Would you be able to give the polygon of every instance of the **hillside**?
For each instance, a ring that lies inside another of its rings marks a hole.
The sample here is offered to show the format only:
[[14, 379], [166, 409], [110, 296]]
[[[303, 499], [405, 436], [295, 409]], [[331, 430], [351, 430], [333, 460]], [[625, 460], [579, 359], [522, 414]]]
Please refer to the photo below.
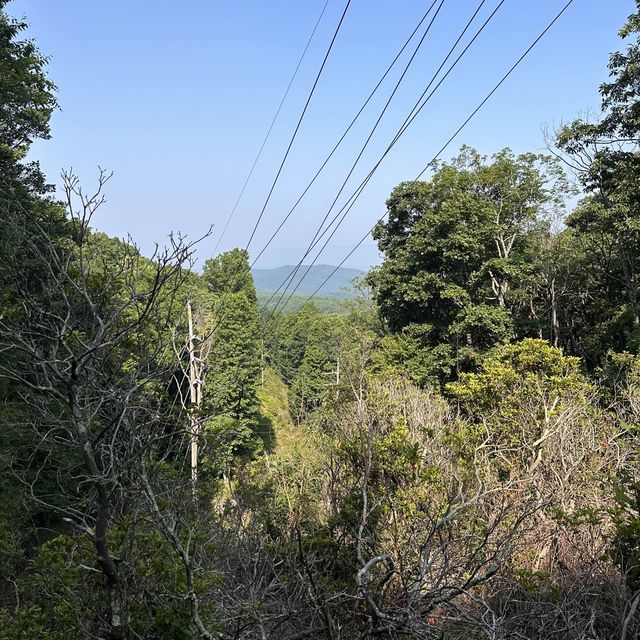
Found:
[[[300, 283], [295, 293], [303, 296], [307, 296], [313, 293], [327, 278], [336, 267], [329, 265], [313, 265], [306, 276], [304, 275], [308, 267], [303, 265], [293, 279], [293, 288]], [[349, 297], [349, 293], [343, 289], [349, 289], [354, 278], [362, 276], [364, 272], [357, 269], [340, 267], [336, 271], [322, 287], [317, 294], [324, 297], [337, 298], [344, 298]], [[263, 293], [269, 293], [278, 289], [285, 279], [289, 277], [295, 268], [292, 264], [269, 269], [252, 269], [255, 286], [257, 291]]]
[[[257, 299], [260, 309], [266, 311], [271, 311], [278, 303], [278, 310], [285, 312], [294, 312], [300, 309], [308, 301], [308, 295], [293, 295], [283, 307], [284, 300], [288, 298], [288, 293], [281, 303], [279, 294], [272, 299], [270, 293], [266, 292], [257, 292]], [[324, 296], [317, 295], [313, 297], [311, 302], [320, 313], [325, 314], [329, 313], [336, 314], [347, 314], [349, 310], [346, 299], [328, 295]]]

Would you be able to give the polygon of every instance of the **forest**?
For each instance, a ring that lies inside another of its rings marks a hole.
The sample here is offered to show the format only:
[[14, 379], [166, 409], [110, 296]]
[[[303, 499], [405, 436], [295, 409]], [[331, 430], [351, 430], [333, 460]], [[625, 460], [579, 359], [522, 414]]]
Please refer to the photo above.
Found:
[[0, 628], [0, 639], [402, 640], [629, 640], [640, 638], [640, 4], [620, 30], [621, 44], [600, 87], [601, 112], [548, 131], [548, 153], [515, 153], [506, 147], [485, 155], [464, 144], [450, 159], [435, 161], [427, 178], [398, 184], [386, 202], [387, 216], [372, 232], [383, 261], [354, 284], [356, 295], [321, 308], [303, 299], [283, 310], [258, 300], [247, 251], [239, 248], [213, 256], [199, 255], [201, 240], [175, 234], [151, 255], [144, 255], [132, 239], [116, 239], [99, 231], [111, 174], [100, 170], [95, 185], [82, 185], [72, 171], [64, 174], [57, 194], [30, 152], [32, 142], [50, 137], [50, 117], [58, 107], [57, 88], [47, 72], [47, 57], [24, 33], [28, 25], [8, 14], [3, 0], [0, 4]]

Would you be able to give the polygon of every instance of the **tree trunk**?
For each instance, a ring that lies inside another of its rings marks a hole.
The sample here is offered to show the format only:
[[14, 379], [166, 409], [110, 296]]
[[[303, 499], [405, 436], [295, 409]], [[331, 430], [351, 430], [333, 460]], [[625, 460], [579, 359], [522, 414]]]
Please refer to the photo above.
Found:
[[558, 347], [559, 337], [559, 328], [557, 304], [557, 299], [555, 285], [555, 278], [552, 278], [550, 285], [551, 322], [551, 342], [554, 347]]
[[89, 477], [93, 482], [97, 495], [97, 512], [95, 522], [95, 530], [91, 536], [96, 553], [97, 561], [103, 575], [108, 593], [109, 607], [109, 628], [107, 632], [109, 640], [123, 640], [127, 635], [128, 616], [126, 610], [126, 599], [124, 595], [118, 569], [109, 548], [108, 535], [111, 507], [110, 493], [105, 483], [104, 476], [97, 464], [94, 450], [89, 437], [89, 431], [78, 411], [74, 388], [72, 384], [69, 390], [69, 401], [73, 414], [75, 431], [79, 442], [83, 461]]

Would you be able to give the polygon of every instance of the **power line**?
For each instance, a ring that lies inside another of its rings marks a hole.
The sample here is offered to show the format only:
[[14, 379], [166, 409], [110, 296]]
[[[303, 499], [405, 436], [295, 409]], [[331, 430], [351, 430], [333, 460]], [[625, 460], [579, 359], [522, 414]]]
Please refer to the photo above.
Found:
[[[485, 0], [482, 0], [438, 68], [427, 86], [417, 101], [398, 132], [385, 152], [361, 185], [356, 190], [334, 217], [326, 228], [322, 231], [323, 226], [336, 203], [353, 171], [354, 166], [344, 182], [341, 188], [322, 221], [308, 248], [293, 272], [294, 276], [298, 271], [306, 257], [329, 230], [342, 212], [342, 216], [314, 259], [308, 267], [286, 300], [286, 305], [307, 275], [315, 262], [346, 217], [386, 155], [409, 126], [476, 39], [505, 1], [501, 0], [494, 10], [480, 28], [475, 35], [438, 83], [432, 92], [418, 108], [420, 102], [427, 92], [481, 9]], [[293, 276], [279, 299], [282, 300], [293, 280]]]
[[428, 93], [439, 74], [479, 12], [485, 1], [481, 2], [452, 46], [411, 110], [398, 131], [375, 165], [322, 232], [322, 228], [337, 199], [333, 203], [304, 254], [293, 271], [280, 285], [267, 301], [263, 309], [269, 304], [284, 285], [284, 289], [270, 315], [275, 314], [287, 291], [304, 260], [336, 221], [342, 215], [338, 223], [333, 230], [285, 302], [285, 306], [291, 298], [345, 218], [384, 159], [423, 109], [438, 89], [465, 55], [468, 50], [490, 22], [506, 0], [501, 0], [497, 5], [431, 91]]
[[251, 266], [253, 266], [260, 258], [298, 206], [335, 153], [349, 132], [390, 72], [400, 57], [431, 12], [438, 0], [434, 0], [431, 4], [385, 71], [341, 136], [294, 204], [273, 233], [267, 242], [253, 260]]
[[[255, 224], [254, 225], [248, 241], [244, 249], [246, 253], [254, 237], [274, 190], [280, 175], [288, 157], [307, 110], [331, 52], [345, 18], [352, 0], [347, 0], [339, 21], [335, 30], [315, 79], [295, 128], [271, 186], [266, 199]], [[214, 334], [224, 317], [225, 308], [223, 306], [219, 315], [218, 321], [210, 331], [208, 336]], [[240, 262], [231, 276], [231, 280], [235, 281], [240, 271]]]
[[[503, 76], [499, 81], [441, 148], [433, 158], [429, 161], [418, 175], [412, 182], [410, 186], [414, 185], [433, 164], [433, 163], [448, 146], [475, 116], [489, 100], [538, 43], [553, 26], [573, 2], [573, 0], [568, 0], [561, 10], [557, 14], [547, 26]], [[377, 225], [384, 221], [386, 213], [376, 221], [376, 222], [332, 271], [327, 277], [304, 302], [303, 306], [312, 299], [354, 252], [358, 249], [374, 230]]]
[[215, 255], [222, 240], [243, 196], [272, 131], [299, 70], [313, 39], [330, 0], [326, 0], [323, 7], [290, 79], [287, 87], [277, 109], [260, 147], [233, 207], [227, 219], [224, 227], [220, 235], [214, 248], [213, 253]]
[[248, 250], [266, 210], [269, 202], [292, 147], [305, 115], [319, 81], [344, 20], [352, 0], [347, 0], [345, 7], [341, 16], [314, 82], [296, 126], [272, 184], [262, 208], [244, 250]]

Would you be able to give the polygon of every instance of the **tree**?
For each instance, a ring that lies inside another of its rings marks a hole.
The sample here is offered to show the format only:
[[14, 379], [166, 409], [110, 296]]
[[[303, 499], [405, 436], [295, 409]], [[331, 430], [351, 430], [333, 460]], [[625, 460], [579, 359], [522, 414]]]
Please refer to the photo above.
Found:
[[[162, 623], [149, 612], [170, 609], [201, 638], [211, 638], [201, 615], [195, 573], [198, 562], [197, 505], [192, 506], [190, 479], [179, 472], [187, 420], [167, 394], [175, 369], [168, 330], [176, 320], [176, 300], [185, 282], [194, 245], [177, 238], [151, 260], [144, 259], [134, 246], [91, 237], [90, 221], [103, 201], [102, 190], [107, 177], [102, 173], [96, 193], [86, 196], [73, 176], [65, 177], [69, 222], [75, 233], [74, 242], [62, 243], [40, 227], [35, 237], [16, 220], [2, 224], [21, 240], [36, 268], [26, 288], [21, 263], [8, 263], [24, 310], [20, 317], [0, 319], [0, 378], [13, 384], [16, 422], [7, 424], [17, 440], [11, 456], [2, 459], [5, 472], [24, 487], [29, 498], [43, 511], [57, 516], [60, 534], [39, 552], [65, 549], [71, 565], [51, 574], [51, 589], [40, 583], [53, 607], [52, 625], [66, 612], [76, 611], [70, 620], [77, 634], [118, 640], [149, 632], [149, 619], [159, 633]], [[158, 581], [150, 583], [140, 556], [168, 560], [177, 572], [154, 572]], [[187, 604], [181, 611], [173, 607], [176, 598]], [[87, 588], [95, 597], [85, 599]]]
[[205, 261], [203, 277], [210, 291], [214, 294], [219, 296], [223, 294], [242, 292], [250, 302], [256, 304], [256, 294], [247, 251], [236, 248]]
[[[36, 161], [27, 162], [26, 157], [33, 140], [49, 138], [49, 119], [57, 104], [54, 94], [55, 87], [46, 74], [47, 60], [31, 41], [19, 40], [20, 35], [27, 27], [25, 22], [12, 19], [4, 10], [8, 0], [0, 0], [0, 223], [18, 219], [22, 227], [32, 230], [36, 238], [35, 227], [39, 225], [47, 228], [47, 235], [52, 238], [68, 235], [63, 210], [45, 196], [50, 190]], [[16, 302], [11, 280], [6, 270], [9, 261], [22, 260], [25, 270], [35, 268], [23, 248], [20, 236], [12, 233], [10, 225], [5, 224], [0, 241], [0, 316], [9, 312]]]
[[338, 355], [337, 351], [339, 324], [334, 316], [326, 316], [318, 315], [312, 322], [308, 324], [303, 356], [299, 366], [296, 370], [292, 380], [289, 392], [289, 405], [292, 416], [296, 422], [301, 422], [313, 411], [319, 408], [325, 400], [335, 394], [336, 377]]
[[594, 123], [578, 120], [561, 128], [557, 138], [558, 147], [567, 154], [566, 161], [578, 174], [584, 186], [590, 195], [569, 219], [568, 224], [587, 238], [591, 246], [607, 247], [610, 270], [607, 280], [621, 290], [626, 301], [625, 305], [617, 305], [624, 315], [628, 345], [636, 349], [640, 334], [640, 187], [640, 117], [638, 108], [640, 51], [640, 3], [638, 11], [631, 15], [620, 32], [621, 38], [633, 38], [624, 52], [613, 53], [609, 59], [610, 81], [601, 84], [602, 118]]
[[291, 384], [295, 375], [303, 360], [307, 341], [312, 332], [312, 328], [320, 314], [315, 304], [311, 302], [294, 312], [277, 313], [273, 318], [267, 314], [262, 327], [265, 343], [265, 351], [270, 365], [286, 383]]
[[515, 156], [508, 148], [487, 159], [470, 148], [463, 148], [459, 156], [450, 162], [436, 165], [433, 177], [427, 182], [400, 184], [387, 200], [388, 220], [375, 228], [374, 237], [385, 256], [382, 266], [370, 274], [370, 281], [381, 313], [394, 333], [419, 323], [428, 347], [449, 343], [456, 355], [456, 361], [475, 360], [477, 354], [499, 341], [530, 330], [530, 311], [524, 284], [533, 276], [534, 257], [541, 237], [548, 233], [549, 218], [562, 208], [567, 184], [558, 166], [546, 157], [529, 154]]
[[246, 251], [234, 249], [206, 262], [203, 276], [204, 282], [213, 295], [213, 307], [210, 311], [213, 315], [211, 334], [212, 345], [209, 352], [207, 371], [207, 382], [204, 394], [204, 410], [206, 415], [211, 416], [204, 425], [205, 432], [216, 435], [227, 434], [223, 439], [226, 444], [224, 451], [211, 451], [225, 467], [230, 463], [234, 452], [253, 452], [261, 446], [255, 434], [258, 425], [259, 407], [257, 388], [261, 367], [261, 350], [260, 329], [255, 290]]
[[[49, 119], [57, 104], [54, 95], [55, 87], [46, 74], [46, 59], [32, 42], [19, 39], [27, 26], [23, 21], [13, 19], [5, 12], [6, 0], [0, 2], [0, 321], [19, 324], [25, 316], [24, 299], [20, 293], [26, 289], [30, 300], [44, 299], [37, 283], [47, 271], [28, 246], [43, 239], [42, 230], [46, 230], [47, 240], [41, 248], [45, 252], [48, 241], [63, 242], [69, 238], [70, 232], [61, 207], [47, 197], [48, 189], [37, 162], [26, 160], [31, 143], [35, 140], [49, 138]], [[59, 519], [30, 501], [23, 485], [10, 476], [4, 464], [0, 464], [0, 484], [3, 494], [10, 497], [3, 505], [0, 515], [0, 553], [3, 579], [0, 585], [0, 602], [5, 603], [5, 593], [12, 601], [15, 581], [28, 559], [27, 549], [42, 542], [48, 535], [47, 530], [55, 530]], [[14, 427], [22, 421], [29, 422], [29, 413], [26, 406], [15, 401], [24, 390], [16, 382], [0, 376], [0, 449], [11, 461], [28, 453], [35, 440]], [[3, 364], [11, 365], [16, 354], [5, 351], [0, 356]], [[42, 477], [55, 486], [55, 477], [42, 468]], [[21, 267], [17, 275], [14, 268], [18, 263]]]
[[49, 135], [49, 119], [57, 104], [53, 93], [56, 87], [47, 77], [45, 71], [47, 60], [31, 41], [18, 40], [19, 35], [28, 27], [25, 22], [10, 18], [4, 10], [8, 0], [0, 0], [0, 184], [2, 188], [2, 198], [5, 204], [10, 197], [20, 197], [26, 194], [40, 194], [46, 191], [43, 176], [36, 162], [23, 163], [33, 139], [47, 139]]

